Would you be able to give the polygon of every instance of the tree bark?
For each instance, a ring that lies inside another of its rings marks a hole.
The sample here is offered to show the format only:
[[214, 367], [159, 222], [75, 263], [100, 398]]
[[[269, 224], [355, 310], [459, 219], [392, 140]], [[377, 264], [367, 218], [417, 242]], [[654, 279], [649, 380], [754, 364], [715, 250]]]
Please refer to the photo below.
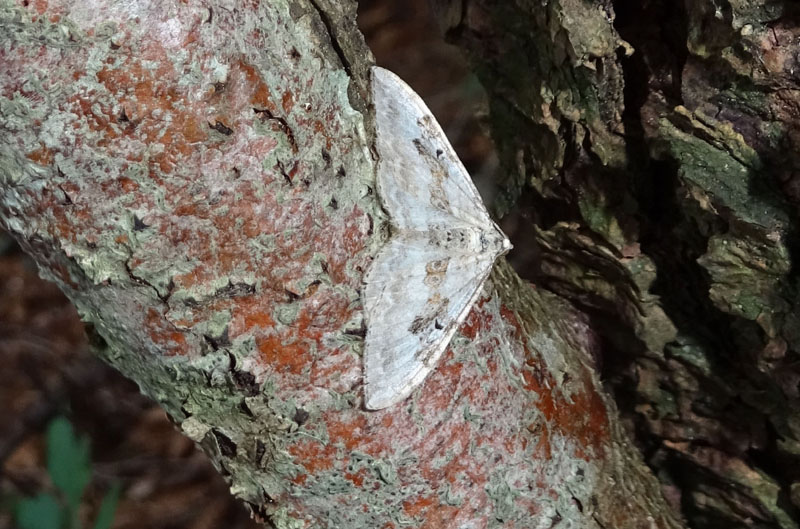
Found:
[[798, 527], [800, 500], [800, 380], [797, 272], [791, 258], [797, 256], [798, 153], [800, 93], [797, 58], [800, 11], [795, 3], [769, 0], [595, 1], [504, 2], [447, 0], [436, 2], [438, 17], [450, 41], [465, 49], [489, 94], [495, 139], [506, 174], [504, 211], [521, 205], [531, 219], [526, 236], [538, 240], [539, 254], [530, 280], [570, 300], [590, 317], [591, 327], [601, 334], [604, 373], [651, 464], [692, 527]]
[[[407, 402], [374, 413], [363, 410], [360, 355], [364, 330], [360, 291], [363, 273], [387, 236], [387, 220], [374, 190], [375, 169], [368, 72], [371, 57], [354, 25], [354, 3], [319, 0], [185, 2], [4, 2], [0, 3], [1, 32], [0, 76], [0, 219], [51, 280], [60, 285], [92, 327], [97, 352], [161, 404], [184, 433], [201, 446], [256, 515], [274, 527], [616, 527], [680, 528], [654, 479], [624, 435], [615, 408], [601, 387], [594, 362], [601, 345], [587, 318], [558, 295], [523, 282], [503, 261], [497, 265], [483, 296], [434, 372]], [[615, 276], [611, 291], [630, 298], [623, 315], [647, 329], [662, 325], [663, 333], [645, 343], [664, 344], [676, 334], [643, 277], [654, 277], [654, 265], [640, 253], [624, 260], [596, 236], [561, 223], [536, 232], [554, 245], [542, 267], [578, 271], [570, 255], [593, 255], [595, 267]], [[554, 156], [572, 160], [556, 130], [534, 158], [523, 152], [516, 167], [548, 167]], [[496, 115], [513, 117], [521, 138], [548, 128], [520, 116], [507, 99], [497, 98]], [[607, 164], [625, 155], [623, 140], [608, 132]], [[610, 104], [623, 96], [610, 87], [606, 121], [594, 116], [595, 127], [618, 117]], [[640, 272], [638, 291], [627, 284], [634, 264]], [[573, 125], [576, 149], [588, 136]], [[504, 154], [512, 146], [500, 135]]]

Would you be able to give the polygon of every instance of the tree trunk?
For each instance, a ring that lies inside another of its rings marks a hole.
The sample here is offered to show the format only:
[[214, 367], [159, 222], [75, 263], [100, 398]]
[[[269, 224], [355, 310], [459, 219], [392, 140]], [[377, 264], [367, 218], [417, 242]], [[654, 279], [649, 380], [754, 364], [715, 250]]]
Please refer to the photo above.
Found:
[[800, 97], [798, 50], [800, 11], [796, 3], [770, 0], [700, 0], [500, 2], [451, 0], [437, 3], [438, 16], [450, 41], [467, 50], [476, 72], [489, 93], [495, 137], [506, 175], [504, 211], [521, 206], [530, 220], [524, 240], [537, 239], [539, 254], [529, 280], [570, 300], [590, 317], [591, 328], [602, 335], [603, 371], [652, 466], [692, 527], [798, 527], [800, 500], [800, 378], [797, 274], [791, 259], [798, 251], [796, 205], [800, 199], [798, 142]]
[[[790, 282], [785, 236], [789, 218], [779, 199], [767, 193], [766, 163], [735, 129], [695, 108], [670, 106], [644, 75], [628, 81], [624, 65], [646, 60], [622, 41], [613, 25], [612, 7], [573, 1], [529, 7], [460, 2], [447, 32], [469, 49], [491, 95], [498, 145], [509, 170], [506, 211], [523, 196], [538, 206], [532, 230], [542, 254], [536, 288], [524, 282], [500, 262], [479, 302], [433, 374], [406, 402], [374, 413], [362, 409], [361, 352], [364, 327], [360, 296], [362, 276], [387, 236], [387, 220], [376, 194], [367, 50], [354, 24], [355, 4], [333, 0], [98, 2], [0, 2], [0, 180], [0, 220], [92, 323], [97, 351], [162, 405], [185, 434], [199, 443], [255, 513], [274, 527], [647, 527], [681, 527], [622, 430], [615, 407], [603, 393], [594, 359], [619, 368], [623, 352], [631, 363], [614, 374], [639, 373], [637, 392], [651, 436], [683, 424], [669, 413], [689, 412], [700, 381], [712, 380], [732, 416], [735, 390], [747, 382], [755, 413], [768, 386], [775, 439], [790, 440], [789, 391], [768, 378], [790, 358], [789, 301], [777, 306]], [[708, 439], [698, 444], [678, 432], [652, 450], [655, 465], [669, 456], [700, 466], [720, 448]], [[774, 478], [740, 472], [739, 495], [757, 489], [769, 515], [785, 508]], [[755, 368], [733, 381], [720, 367], [720, 351], [747, 353]], [[662, 376], [691, 386], [658, 386]], [[746, 332], [729, 332], [734, 317]], [[734, 288], [745, 271], [747, 291]], [[579, 303], [589, 319], [563, 298]]]

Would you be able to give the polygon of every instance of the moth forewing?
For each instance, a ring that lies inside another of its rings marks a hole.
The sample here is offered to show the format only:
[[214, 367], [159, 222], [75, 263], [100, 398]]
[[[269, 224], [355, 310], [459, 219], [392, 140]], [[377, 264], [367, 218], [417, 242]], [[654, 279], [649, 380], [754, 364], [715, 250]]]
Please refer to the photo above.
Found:
[[441, 128], [422, 100], [411, 88], [392, 72], [379, 67], [372, 67], [373, 102], [376, 116], [376, 145], [379, 157], [377, 179], [381, 200], [392, 218], [392, 225], [408, 229], [426, 230], [431, 222], [467, 224], [486, 229], [491, 220], [479, 194], [467, 172]]
[[390, 239], [379, 252], [365, 277], [364, 304], [367, 329], [364, 351], [365, 381], [365, 405], [369, 410], [387, 407], [406, 398], [430, 373], [481, 292], [495, 259], [510, 248], [508, 240], [491, 220], [475, 187], [440, 127], [420, 98], [397, 76], [379, 67], [373, 67], [372, 85], [376, 119], [376, 145], [379, 157], [377, 178], [379, 194], [392, 226]]

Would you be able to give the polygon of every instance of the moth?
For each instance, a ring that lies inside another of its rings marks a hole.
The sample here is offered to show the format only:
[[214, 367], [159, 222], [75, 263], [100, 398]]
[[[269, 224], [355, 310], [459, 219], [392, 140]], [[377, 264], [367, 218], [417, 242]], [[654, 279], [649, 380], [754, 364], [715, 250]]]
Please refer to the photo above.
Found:
[[390, 236], [369, 268], [364, 281], [364, 302], [367, 331], [364, 344], [365, 408], [374, 410], [388, 407], [405, 399], [429, 374], [477, 299], [497, 257], [511, 250], [511, 243], [490, 217], [477, 190], [440, 126], [420, 97], [394, 73], [379, 67], [372, 67], [372, 93], [376, 119], [377, 191], [390, 220]]

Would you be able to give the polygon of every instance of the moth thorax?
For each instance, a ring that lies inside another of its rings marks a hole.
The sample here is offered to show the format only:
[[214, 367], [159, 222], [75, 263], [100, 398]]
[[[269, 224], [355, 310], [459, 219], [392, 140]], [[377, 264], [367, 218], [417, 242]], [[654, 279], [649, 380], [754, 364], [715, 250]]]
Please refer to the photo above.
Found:
[[481, 234], [481, 247], [483, 252], [489, 252], [499, 256], [507, 253], [512, 247], [511, 243], [499, 229], [483, 232]]
[[456, 249], [464, 250], [474, 252], [481, 252], [484, 244], [482, 241], [484, 235], [481, 230], [476, 228], [462, 227], [437, 227], [428, 231], [430, 243], [441, 248]]

